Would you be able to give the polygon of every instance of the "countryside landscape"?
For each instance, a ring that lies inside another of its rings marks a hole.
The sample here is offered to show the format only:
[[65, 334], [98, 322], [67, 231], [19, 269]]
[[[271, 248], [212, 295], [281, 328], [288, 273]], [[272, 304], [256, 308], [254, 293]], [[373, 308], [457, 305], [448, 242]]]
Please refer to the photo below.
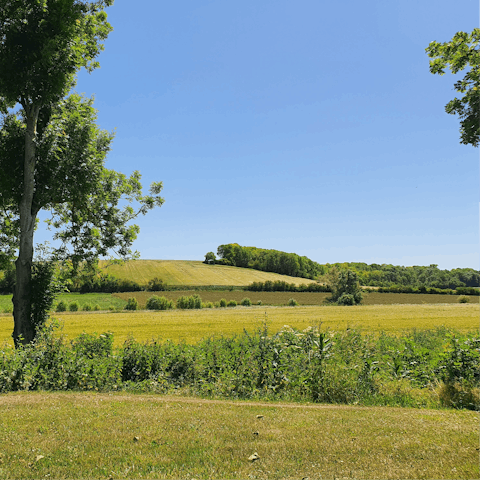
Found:
[[478, 243], [478, 157], [472, 153], [480, 143], [480, 32], [476, 7], [439, 0], [388, 2], [250, 1], [116, 2], [112, 0], [24, 0], [0, 2], [0, 479], [104, 479], [473, 480], [480, 478], [480, 277]]
[[[135, 291], [61, 293], [53, 303], [47, 328], [33, 346], [15, 351], [12, 340], [11, 295], [0, 295], [0, 341], [3, 345], [0, 382], [2, 409], [7, 412], [1, 433], [14, 441], [3, 444], [1, 471], [5, 478], [37, 478], [47, 471], [54, 479], [69, 476], [104, 478], [212, 478], [295, 478], [299, 476], [337, 478], [455, 478], [474, 478], [478, 473], [478, 431], [477, 427], [479, 346], [478, 325], [480, 315], [478, 289], [456, 290], [430, 287], [416, 293], [394, 293], [392, 287], [363, 286], [361, 304], [349, 307], [328, 302], [333, 290], [321, 281], [229, 265], [219, 262], [138, 260], [121, 264], [104, 261], [91, 273], [75, 280], [78, 290], [121, 289], [123, 281]], [[327, 265], [324, 274], [338, 266]], [[116, 439], [111, 445], [107, 438], [113, 434]], [[73, 420], [81, 412], [81, 424]], [[319, 438], [313, 446], [308, 438]]]

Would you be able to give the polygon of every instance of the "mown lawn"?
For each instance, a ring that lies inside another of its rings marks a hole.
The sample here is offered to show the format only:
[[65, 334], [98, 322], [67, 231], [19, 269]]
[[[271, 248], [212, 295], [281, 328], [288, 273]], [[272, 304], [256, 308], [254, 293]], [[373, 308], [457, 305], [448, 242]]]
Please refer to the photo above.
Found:
[[[333, 478], [366, 479], [478, 479], [478, 414], [468, 411], [441, 410], [228, 401], [222, 401], [155, 395], [26, 392], [0, 396], [2, 419], [0, 425], [0, 477], [6, 479], [128, 478], [267, 479]], [[260, 457], [255, 462], [248, 459], [255, 453]]]

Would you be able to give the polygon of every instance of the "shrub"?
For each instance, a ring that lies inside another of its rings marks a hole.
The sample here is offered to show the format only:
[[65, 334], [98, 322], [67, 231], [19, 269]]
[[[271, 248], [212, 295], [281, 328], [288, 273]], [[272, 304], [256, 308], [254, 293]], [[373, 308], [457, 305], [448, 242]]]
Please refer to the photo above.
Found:
[[459, 303], [468, 303], [470, 302], [470, 298], [464, 295], [463, 295], [459, 297], [458, 300]]
[[92, 309], [92, 308], [91, 304], [87, 303], [88, 304], [84, 304], [82, 308], [83, 311], [91, 311]]
[[360, 304], [363, 298], [360, 286], [359, 285], [357, 273], [351, 270], [342, 270], [335, 268], [329, 273], [328, 284], [331, 290], [332, 294], [328, 301], [342, 305], [353, 305]]
[[67, 309], [67, 303], [62, 300], [57, 304], [56, 308], [56, 312], [65, 312]]
[[157, 278], [156, 276], [155, 278], [149, 281], [147, 287], [147, 291], [165, 291], [166, 287], [162, 279]]
[[93, 308], [94, 311], [98, 311], [100, 310], [100, 306], [99, 304], [95, 304]]
[[215, 302], [214, 305], [215, 308], [220, 308], [221, 304], [220, 306], [220, 302]]
[[208, 302], [204, 304], [204, 307], [207, 308], [214, 308], [214, 303], [212, 302]]
[[173, 309], [174, 307], [173, 301], [166, 299], [168, 298], [162, 297], [164, 296], [160, 297], [154, 295], [147, 300], [146, 307], [149, 310], [164, 310]]
[[287, 304], [289, 306], [298, 306], [298, 302], [293, 298], [290, 298]]
[[248, 298], [243, 298], [241, 301], [241, 305], [246, 306], [251, 306], [252, 304], [251, 300]]
[[202, 307], [202, 303], [201, 298], [199, 295], [195, 294], [196, 295], [188, 296], [182, 296], [177, 299], [176, 306], [179, 309], [201, 309]]
[[127, 303], [124, 308], [126, 310], [137, 310], [138, 308], [138, 302], [136, 298], [134, 297], [128, 299]]
[[227, 303], [226, 299], [222, 298], [219, 302], [219, 307], [223, 308], [226, 307], [227, 307]]
[[235, 307], [237, 306], [237, 302], [234, 300], [230, 300], [227, 305], [227, 307]]
[[339, 305], [350, 306], [355, 305], [356, 303], [355, 298], [353, 294], [344, 293], [338, 298], [336, 303]]
[[262, 301], [260, 300], [258, 300], [257, 303], [257, 305], [262, 305]]
[[74, 301], [75, 302], [71, 302], [68, 307], [69, 311], [74, 312], [78, 311], [79, 307], [78, 303]]

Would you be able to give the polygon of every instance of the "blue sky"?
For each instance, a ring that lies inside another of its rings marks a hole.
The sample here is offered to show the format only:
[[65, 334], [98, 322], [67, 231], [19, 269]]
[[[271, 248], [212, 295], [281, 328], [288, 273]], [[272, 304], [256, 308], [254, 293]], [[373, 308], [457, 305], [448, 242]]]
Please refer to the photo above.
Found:
[[298, 253], [321, 263], [356, 261], [402, 265], [438, 264], [440, 268], [479, 267], [479, 150], [460, 144], [458, 118], [444, 113], [444, 106], [454, 95], [454, 75], [430, 75], [425, 50], [431, 40], [448, 41], [458, 30], [470, 31], [479, 24], [478, 1], [425, 0], [379, 1], [264, 0], [235, 2], [204, 0], [119, 2], [107, 10], [113, 30], [100, 57], [101, 68], [90, 75], [81, 72], [76, 90], [96, 97], [100, 127], [117, 132], [106, 166], [127, 173], [139, 169], [146, 187], [152, 181], [163, 181], [165, 204], [138, 221], [141, 231], [135, 247], [144, 259], [199, 259], [225, 242]]

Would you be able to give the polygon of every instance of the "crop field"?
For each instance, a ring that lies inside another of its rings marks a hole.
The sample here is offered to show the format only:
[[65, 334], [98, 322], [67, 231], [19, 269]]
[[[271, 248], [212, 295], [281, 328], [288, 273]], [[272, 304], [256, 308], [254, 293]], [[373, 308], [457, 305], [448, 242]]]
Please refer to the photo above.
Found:
[[[63, 326], [63, 332], [69, 339], [84, 333], [113, 331], [116, 345], [120, 345], [131, 335], [139, 341], [158, 339], [180, 341], [193, 344], [213, 335], [230, 335], [241, 333], [244, 329], [252, 331], [260, 327], [266, 320], [271, 332], [279, 331], [285, 324], [300, 329], [321, 324], [323, 328], [334, 330], [344, 330], [348, 328], [358, 328], [368, 332], [399, 332], [412, 329], [427, 329], [439, 326], [444, 326], [466, 332], [479, 330], [480, 309], [478, 304], [420, 305], [367, 305], [358, 307], [314, 306], [283, 307], [261, 306], [192, 310], [148, 311], [124, 311], [112, 313], [96, 312], [67, 312], [55, 314]], [[0, 317], [0, 344], [5, 343], [12, 345], [13, 317], [4, 315]]]
[[109, 265], [107, 261], [101, 261], [100, 266], [104, 272], [112, 275], [120, 279], [128, 279], [142, 285], [146, 284], [155, 277], [162, 279], [166, 285], [206, 285], [245, 286], [253, 282], [278, 281], [283, 281], [297, 285], [312, 283], [312, 280], [296, 277], [291, 277], [274, 273], [266, 272], [245, 268], [217, 265], [207, 265], [200, 261], [156, 260], [136, 260], [127, 262], [122, 265], [113, 264]]
[[[198, 294], [201, 298], [203, 302], [217, 302], [224, 297], [227, 301], [234, 300], [238, 303], [243, 299], [247, 297], [256, 305], [259, 301], [266, 305], [286, 305], [292, 297], [301, 305], [321, 305], [330, 295], [330, 293], [318, 292], [254, 292], [237, 290], [229, 291], [199, 291], [187, 290], [185, 291], [145, 292], [130, 292], [113, 294], [114, 297], [124, 300], [126, 302], [128, 298], [135, 297], [141, 308], [145, 308], [147, 300], [153, 295], [162, 296], [172, 300], [176, 300], [181, 296], [187, 296]], [[370, 305], [416, 304], [447, 304], [458, 303], [459, 296], [453, 295], [385, 293], [369, 292], [364, 295], [363, 305]], [[479, 303], [479, 296], [469, 296], [470, 303]]]
[[[477, 479], [479, 475], [478, 458], [478, 421], [476, 412], [466, 411], [323, 405], [226, 401], [152, 395], [29, 392], [4, 395], [0, 398], [1, 416], [0, 435], [3, 440], [0, 456], [0, 477], [5, 479], [64, 478], [166, 478], [297, 479], [301, 478], [412, 479]], [[248, 461], [254, 452], [260, 457], [255, 461]]]

